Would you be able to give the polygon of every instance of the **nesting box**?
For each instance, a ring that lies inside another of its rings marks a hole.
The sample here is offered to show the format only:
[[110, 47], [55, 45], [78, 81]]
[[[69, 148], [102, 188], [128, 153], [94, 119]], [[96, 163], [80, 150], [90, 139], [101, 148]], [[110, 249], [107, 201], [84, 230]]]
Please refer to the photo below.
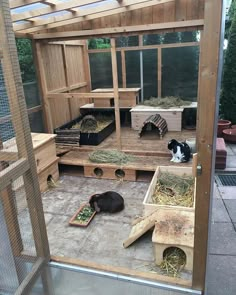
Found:
[[194, 212], [186, 211], [172, 210], [158, 210], [158, 220], [156, 220], [155, 227], [153, 232], [152, 239], [154, 251], [155, 263], [159, 266], [163, 260], [164, 256], [163, 254], [165, 250], [171, 247], [176, 247], [180, 249], [184, 252], [186, 256], [186, 260], [185, 269], [191, 271], [192, 271], [193, 267], [193, 260], [194, 238]]
[[164, 109], [157, 107], [153, 107], [147, 106], [140, 105], [136, 106], [130, 110], [131, 114], [131, 123], [132, 129], [136, 130], [140, 130], [142, 127], [144, 121], [149, 117], [153, 115], [159, 114], [164, 120], [165, 118], [168, 127], [168, 131], [181, 131], [182, 129], [182, 113], [184, 109], [179, 107], [180, 108], [174, 108]]
[[195, 194], [196, 186], [195, 188], [196, 182], [194, 185], [194, 194], [193, 199], [194, 197], [193, 207], [174, 206], [168, 205], [161, 205], [153, 203], [152, 199], [159, 176], [160, 177], [161, 173], [166, 172], [174, 174], [180, 176], [187, 175], [192, 176], [192, 167], [185, 167], [165, 166], [158, 166], [155, 172], [144, 199], [143, 203], [144, 207], [144, 215], [146, 216], [150, 214], [156, 210], [160, 208], [172, 208], [182, 210], [190, 211], [194, 211], [195, 203]]
[[[48, 177], [52, 177], [56, 182], [59, 177], [58, 166], [58, 162], [59, 158], [56, 155], [55, 134], [31, 133], [33, 145], [33, 149], [35, 158], [41, 193], [47, 189], [47, 181]], [[3, 143], [3, 150], [7, 154], [11, 154], [15, 153], [16, 157], [18, 157], [17, 147], [15, 137]], [[23, 186], [23, 178], [13, 183], [13, 189], [17, 189], [22, 186]]]

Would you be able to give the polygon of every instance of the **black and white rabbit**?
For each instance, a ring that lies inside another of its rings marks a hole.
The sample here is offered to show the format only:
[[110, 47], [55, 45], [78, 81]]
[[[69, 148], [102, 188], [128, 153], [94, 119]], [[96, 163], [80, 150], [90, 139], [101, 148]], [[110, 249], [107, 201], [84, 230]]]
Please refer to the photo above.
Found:
[[191, 152], [190, 148], [188, 144], [184, 142], [178, 142], [177, 140], [173, 139], [168, 143], [168, 149], [171, 151], [172, 157], [171, 161], [176, 163], [187, 162], [190, 160]]
[[94, 209], [97, 212], [104, 212], [115, 213], [120, 211], [124, 209], [124, 201], [123, 197], [119, 194], [115, 192], [111, 191], [108, 191], [100, 194], [96, 194], [91, 197], [89, 203], [90, 203], [90, 207]]

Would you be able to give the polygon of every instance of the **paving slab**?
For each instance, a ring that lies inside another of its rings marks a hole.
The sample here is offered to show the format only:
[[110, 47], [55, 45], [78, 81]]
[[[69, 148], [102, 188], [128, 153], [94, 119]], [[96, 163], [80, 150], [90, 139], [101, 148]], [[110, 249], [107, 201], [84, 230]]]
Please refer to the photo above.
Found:
[[231, 199], [236, 200], [236, 186], [219, 186], [218, 188], [221, 195], [223, 199]]
[[233, 223], [215, 223], [211, 225], [210, 242], [210, 249], [209, 253], [212, 254], [236, 255], [236, 233], [232, 224]]
[[235, 152], [233, 150], [231, 145], [227, 144], [226, 143], [227, 156], [234, 156], [236, 152], [236, 148], [235, 149], [234, 148]]
[[229, 168], [235, 168], [236, 171], [236, 159], [235, 155], [229, 155], [229, 156], [227, 155], [226, 163], [226, 167]]
[[209, 266], [207, 274], [207, 290], [206, 294], [209, 295], [235, 295], [236, 293], [236, 256], [209, 255]]
[[234, 200], [224, 200], [225, 205], [228, 211], [230, 217], [232, 221], [236, 223], [236, 199]]
[[[221, 222], [231, 222], [230, 218], [226, 209], [223, 201], [221, 200], [223, 199], [215, 199], [213, 198], [212, 215], [212, 223]], [[236, 205], [236, 201], [235, 199], [235, 203]]]
[[227, 143], [226, 146], [227, 146], [232, 150], [235, 155], [236, 155], [236, 144], [231, 144]]

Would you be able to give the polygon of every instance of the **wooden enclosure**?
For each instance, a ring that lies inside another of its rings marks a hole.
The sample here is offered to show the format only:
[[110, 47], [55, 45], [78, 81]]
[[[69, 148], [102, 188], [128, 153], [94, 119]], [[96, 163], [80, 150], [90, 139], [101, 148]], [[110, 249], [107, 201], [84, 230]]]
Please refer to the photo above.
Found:
[[[95, 99], [113, 98], [116, 127], [116, 148], [122, 150], [118, 80], [116, 51], [120, 49], [122, 58], [122, 76], [123, 88], [126, 83], [125, 72], [124, 49], [116, 48], [115, 38], [119, 36], [154, 34], [199, 30], [201, 31], [198, 89], [197, 144], [197, 161], [198, 171], [196, 179], [195, 221], [192, 280], [187, 287], [204, 292], [207, 257], [209, 216], [210, 212], [214, 168], [216, 125], [218, 106], [223, 37], [224, 8], [222, 0], [131, 0], [115, 1], [106, 5], [101, 4], [81, 9], [80, 6], [104, 1], [86, 0], [80, 2], [71, 0], [64, 3], [52, 3], [46, 1], [42, 9], [16, 13], [12, 13], [13, 26], [16, 36], [31, 38], [33, 43], [35, 59], [41, 91], [46, 130], [51, 133], [56, 128], [78, 116], [82, 105], [90, 103]], [[113, 88], [111, 92], [105, 93], [92, 93], [89, 63], [89, 54], [86, 39], [101, 37], [111, 38], [111, 48], [105, 51], [111, 53]], [[30, 184], [30, 173], [36, 174], [35, 164], [30, 169], [26, 159], [30, 153], [29, 161], [33, 161], [31, 145], [29, 135], [23, 130], [26, 123], [24, 118], [18, 117], [18, 122], [24, 122], [18, 126], [14, 122], [22, 147], [21, 154], [23, 162], [17, 162], [17, 176], [22, 175], [19, 171], [23, 164], [24, 171], [29, 171], [25, 178], [29, 186], [29, 192], [36, 195], [36, 200], [32, 207], [36, 204], [41, 208], [38, 183]], [[40, 255], [47, 258], [49, 254], [44, 221], [40, 224], [42, 211], [37, 220], [33, 219], [41, 229], [41, 239], [37, 244]], [[22, 110], [20, 106], [17, 94], [22, 93], [13, 83], [18, 79], [16, 75], [10, 75], [13, 84], [14, 92], [8, 93], [19, 114], [13, 112], [13, 116], [20, 116]], [[139, 46], [135, 49], [142, 50], [152, 48], [157, 49], [159, 77], [156, 84], [161, 85], [161, 53], [162, 47], [157, 45], [151, 47], [143, 46], [141, 36]], [[10, 8], [15, 8], [26, 5], [24, 1], [16, 1], [10, 0]], [[82, 159], [84, 151], [79, 154], [77, 150], [71, 152], [77, 154], [74, 158], [77, 163]], [[150, 274], [149, 278], [164, 281], [168, 280], [161, 276]], [[170, 279], [170, 283], [181, 285], [182, 280]], [[66, 11], [63, 15], [50, 16], [50, 13]], [[12, 178], [10, 172], [8, 176], [1, 175], [9, 182]], [[74, 263], [78, 262], [63, 258], [63, 262]], [[113, 267], [108, 270], [120, 273], [118, 268]], [[132, 276], [141, 276], [138, 272], [132, 271]], [[3, 52], [10, 59], [7, 47]], [[94, 267], [93, 263], [87, 262], [85, 266]], [[29, 0], [30, 4], [42, 1]], [[134, 180], [135, 176], [132, 171], [130, 179]], [[128, 269], [121, 273], [131, 274]], [[64, 161], [73, 154], [67, 154]], [[87, 173], [91, 176], [92, 167]], [[195, 43], [186, 46], [199, 45]], [[6, 189], [1, 184], [0, 189]], [[167, 46], [180, 46], [171, 44]], [[101, 266], [104, 271], [108, 269]], [[158, 95], [161, 95], [160, 89]]]

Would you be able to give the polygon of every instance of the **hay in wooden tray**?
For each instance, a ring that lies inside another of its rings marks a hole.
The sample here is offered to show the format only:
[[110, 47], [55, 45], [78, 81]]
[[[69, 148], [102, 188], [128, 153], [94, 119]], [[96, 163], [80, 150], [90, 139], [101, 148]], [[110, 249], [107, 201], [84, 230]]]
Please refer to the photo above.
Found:
[[194, 195], [194, 177], [184, 174], [183, 176], [179, 176], [171, 173], [166, 172], [162, 172], [159, 177], [156, 184], [154, 192], [152, 196], [152, 201], [154, 204], [163, 205], [179, 206], [188, 207], [193, 207]]
[[97, 150], [89, 154], [89, 159], [91, 162], [100, 163], [113, 163], [122, 165], [135, 160], [135, 157], [131, 155], [128, 155], [120, 151], [114, 150]]
[[169, 276], [178, 277], [180, 272], [184, 267], [186, 263], [186, 256], [184, 252], [181, 249], [173, 247], [170, 247], [164, 251], [164, 257], [162, 262], [160, 266], [160, 270], [161, 269], [163, 274], [165, 274]]
[[191, 101], [183, 100], [179, 97], [167, 96], [169, 97], [160, 98], [159, 96], [158, 98], [152, 97], [149, 99], [144, 101], [144, 105], [149, 106], [165, 108], [178, 107], [189, 105], [192, 103]]
[[113, 121], [112, 118], [108, 117], [101, 117], [95, 118], [95, 117], [91, 115], [86, 115], [82, 120], [71, 127], [71, 129], [80, 129], [81, 132], [86, 133], [97, 133], [104, 129], [106, 127]]

